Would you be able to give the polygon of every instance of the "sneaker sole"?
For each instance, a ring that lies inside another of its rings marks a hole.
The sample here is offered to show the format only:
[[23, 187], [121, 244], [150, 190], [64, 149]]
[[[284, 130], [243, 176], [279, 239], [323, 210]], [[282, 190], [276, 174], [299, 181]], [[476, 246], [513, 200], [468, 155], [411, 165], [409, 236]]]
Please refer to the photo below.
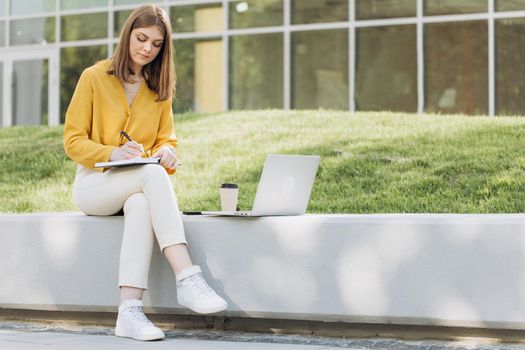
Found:
[[226, 310], [228, 305], [226, 304], [213, 308], [203, 308], [195, 307], [179, 302], [179, 304], [187, 308], [196, 313], [203, 314], [208, 314], [215, 313]]
[[123, 337], [135, 339], [136, 340], [145, 341], [160, 340], [165, 338], [165, 335], [161, 333], [153, 334], [145, 336], [140, 337], [136, 336], [133, 336], [118, 328], [116, 328], [115, 331], [115, 335], [119, 337]]

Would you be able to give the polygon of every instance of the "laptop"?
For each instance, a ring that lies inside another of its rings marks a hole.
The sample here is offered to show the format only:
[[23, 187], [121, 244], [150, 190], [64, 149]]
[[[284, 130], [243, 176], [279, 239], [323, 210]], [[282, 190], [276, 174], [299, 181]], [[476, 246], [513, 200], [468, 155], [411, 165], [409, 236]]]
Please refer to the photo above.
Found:
[[269, 154], [266, 159], [258, 186], [253, 206], [251, 211], [237, 211], [233, 212], [219, 211], [204, 211], [200, 213], [204, 215], [229, 216], [242, 216], [255, 217], [266, 216], [303, 215], [306, 211], [320, 160], [320, 156], [302, 155], [287, 155]]

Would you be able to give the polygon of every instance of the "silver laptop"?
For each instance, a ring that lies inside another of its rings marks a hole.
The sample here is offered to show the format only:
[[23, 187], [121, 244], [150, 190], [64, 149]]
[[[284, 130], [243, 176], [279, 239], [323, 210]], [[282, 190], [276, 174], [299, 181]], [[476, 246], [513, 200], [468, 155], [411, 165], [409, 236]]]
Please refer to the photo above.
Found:
[[250, 211], [237, 211], [233, 212], [217, 211], [203, 211], [202, 215], [237, 216], [250, 216], [254, 217], [263, 216], [298, 215], [303, 215], [306, 211], [320, 160], [320, 156], [286, 155], [269, 154], [266, 159], [258, 186], [252, 210]]

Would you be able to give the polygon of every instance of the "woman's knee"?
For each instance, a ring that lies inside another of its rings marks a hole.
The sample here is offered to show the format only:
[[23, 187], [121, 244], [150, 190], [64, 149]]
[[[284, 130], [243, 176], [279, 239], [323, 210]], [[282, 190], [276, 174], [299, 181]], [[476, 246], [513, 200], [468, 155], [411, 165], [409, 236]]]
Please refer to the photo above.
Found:
[[149, 164], [142, 166], [142, 173], [145, 178], [152, 178], [156, 179], [163, 178], [170, 180], [166, 171], [162, 166], [154, 164]]

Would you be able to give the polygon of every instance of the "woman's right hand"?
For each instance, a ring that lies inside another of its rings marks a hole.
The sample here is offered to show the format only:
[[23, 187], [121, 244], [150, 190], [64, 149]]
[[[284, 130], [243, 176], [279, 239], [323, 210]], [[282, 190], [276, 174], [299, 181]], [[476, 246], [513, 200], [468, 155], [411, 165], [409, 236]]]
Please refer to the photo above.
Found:
[[144, 152], [143, 146], [134, 141], [129, 141], [117, 149], [116, 147], [111, 153], [109, 161], [123, 160], [135, 158], [141, 158]]

